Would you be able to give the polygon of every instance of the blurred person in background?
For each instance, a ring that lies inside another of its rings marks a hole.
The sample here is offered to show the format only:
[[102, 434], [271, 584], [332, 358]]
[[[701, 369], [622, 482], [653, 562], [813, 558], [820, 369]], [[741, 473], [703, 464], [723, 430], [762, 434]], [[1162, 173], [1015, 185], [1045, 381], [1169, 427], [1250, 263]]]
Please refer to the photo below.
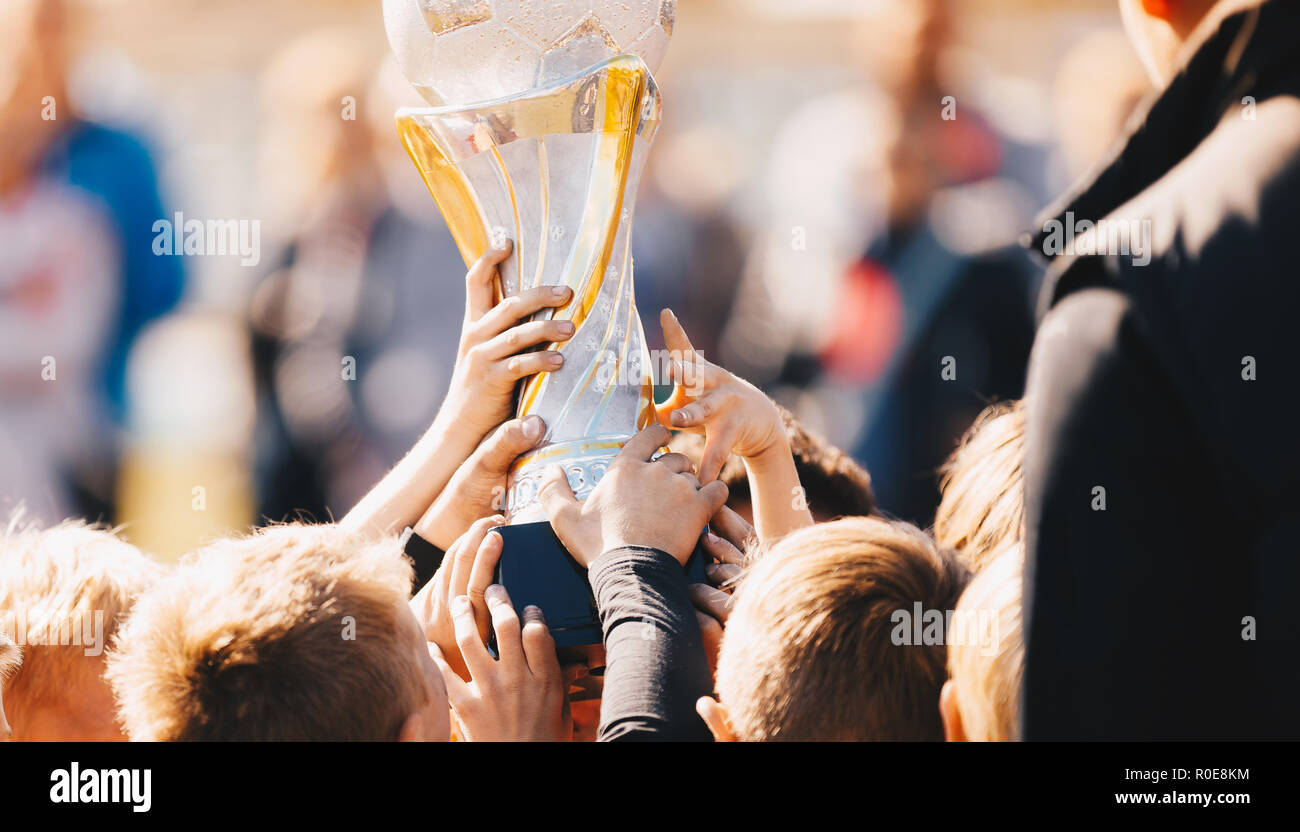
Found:
[[[819, 357], [830, 374], [865, 388], [865, 420], [853, 451], [871, 473], [882, 508], [921, 526], [929, 525], [939, 504], [938, 469], [988, 401], [1019, 397], [1023, 393], [1024, 369], [1033, 335], [1031, 303], [1035, 271], [1013, 244], [1014, 224], [999, 231], [961, 213], [1001, 215], [1011, 187], [997, 181], [1007, 165], [1009, 141], [972, 107], [944, 74], [943, 56], [950, 45], [953, 24], [950, 0], [910, 0], [897, 5], [884, 27], [866, 30], [868, 54], [875, 56], [876, 77], [899, 114], [901, 124], [887, 151], [886, 224], [844, 278], [830, 336]], [[864, 339], [863, 318], [878, 328]]]
[[[632, 242], [637, 308], [650, 312], [667, 308], [678, 310], [683, 328], [694, 334], [695, 348], [706, 356], [719, 355], [719, 339], [732, 312], [740, 284], [745, 242], [728, 209], [728, 199], [733, 196], [745, 171], [733, 160], [734, 140], [724, 132], [705, 125], [663, 134], [649, 159], [636, 202], [635, 229]], [[665, 348], [658, 328], [646, 327], [647, 347], [652, 350]]]
[[271, 212], [287, 237], [278, 268], [256, 287], [249, 313], [259, 397], [258, 466], [261, 515], [277, 520], [301, 514], [320, 520], [347, 510], [415, 441], [432, 420], [447, 388], [456, 356], [464, 300], [463, 263], [451, 237], [397, 139], [393, 116], [399, 105], [421, 103], [389, 60], [375, 73], [377, 57], [346, 30], [311, 32], [290, 43], [271, 63], [264, 86], [266, 186], [278, 201]]
[[[813, 390], [825, 432], [866, 466], [882, 511], [927, 527], [939, 502], [937, 470], [968, 426], [989, 401], [1019, 397], [1033, 331], [1032, 292], [1038, 271], [1013, 243], [1017, 232], [1029, 218], [1033, 184], [1042, 173], [1041, 150], [1014, 146], [945, 75], [953, 24], [950, 0], [903, 0], [872, 11], [860, 25], [862, 55], [874, 86], [816, 102], [794, 115], [777, 145], [778, 163], [820, 170], [785, 176], [786, 186], [796, 195], [815, 182], [821, 206], [785, 210], [759, 266], [764, 289], [745, 302], [768, 300], [771, 323], [763, 327], [745, 314], [733, 324], [724, 358], [760, 355], [770, 366], [748, 368], [771, 386]], [[819, 148], [831, 142], [830, 152], [809, 151], [805, 138]], [[786, 338], [768, 336], [769, 328], [786, 329]], [[789, 402], [797, 411], [806, 410], [806, 398]]]
[[125, 373], [127, 355], [141, 330], [179, 302], [184, 282], [179, 259], [153, 256], [153, 223], [164, 215], [150, 153], [135, 135], [81, 119], [67, 96], [67, 74], [72, 55], [71, 13], [63, 0], [10, 0], [0, 11], [0, 216], [0, 459], [0, 505], [25, 502], [34, 518], [51, 522], [72, 514], [109, 518], [114, 514], [113, 487], [117, 465], [116, 433], [126, 414]]

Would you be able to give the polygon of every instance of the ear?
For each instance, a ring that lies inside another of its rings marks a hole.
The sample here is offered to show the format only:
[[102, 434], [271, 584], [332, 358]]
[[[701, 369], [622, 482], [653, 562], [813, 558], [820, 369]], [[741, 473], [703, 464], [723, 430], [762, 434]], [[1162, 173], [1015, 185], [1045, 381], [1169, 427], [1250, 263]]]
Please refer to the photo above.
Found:
[[945, 742], [968, 742], [957, 704], [955, 684], [952, 680], [948, 680], [942, 687], [939, 703], [939, 707], [945, 734]]
[[1172, 21], [1175, 10], [1176, 0], [1141, 0], [1142, 9], [1147, 15], [1167, 21]]
[[697, 702], [697, 711], [710, 730], [716, 742], [737, 742], [736, 738], [730, 726], [729, 715], [724, 705], [710, 697], [701, 697]]
[[1188, 0], [1121, 0], [1120, 9], [1125, 28], [1142, 64], [1155, 85], [1161, 87], [1168, 83], [1176, 66], [1186, 32], [1179, 34], [1187, 26]]
[[425, 734], [423, 721], [419, 713], [414, 713], [407, 717], [403, 724], [399, 733], [398, 742], [423, 742], [427, 741]]

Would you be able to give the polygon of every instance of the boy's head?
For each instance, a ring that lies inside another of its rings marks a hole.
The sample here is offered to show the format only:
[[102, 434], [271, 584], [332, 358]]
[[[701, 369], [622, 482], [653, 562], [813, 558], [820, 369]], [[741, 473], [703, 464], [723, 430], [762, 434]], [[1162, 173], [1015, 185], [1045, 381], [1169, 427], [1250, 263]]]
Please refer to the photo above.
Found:
[[265, 529], [247, 538], [221, 541], [200, 550], [140, 602], [109, 659], [109, 672], [130, 737], [150, 741], [205, 740], [446, 740], [449, 735], [449, 709], [442, 681], [408, 601], [412, 575], [395, 539], [373, 544], [330, 526], [285, 525]]
[[14, 641], [4, 632], [0, 630], [0, 742], [10, 741], [12, 737], [12, 730], [7, 718], [4, 706], [3, 690], [8, 679], [21, 664], [21, 652]]
[[[807, 430], [785, 408], [780, 408], [796, 469], [809, 508], [818, 522], [849, 516], [866, 516], [875, 512], [876, 504], [869, 473], [851, 457], [822, 437]], [[718, 476], [729, 488], [727, 505], [752, 523], [751, 498], [746, 468], [740, 457], [730, 456]], [[683, 453], [697, 465], [703, 453], [704, 436], [693, 433], [677, 433], [670, 443], [672, 450]]]
[[939, 544], [956, 550], [973, 570], [980, 570], [997, 551], [1022, 539], [1024, 526], [1023, 467], [1025, 440], [1025, 413], [1023, 400], [989, 406], [975, 421], [943, 468], [941, 480], [941, 501], [935, 517], [934, 534]]
[[718, 659], [717, 688], [736, 740], [940, 740], [944, 736], [938, 710], [939, 694], [947, 674], [943, 634], [913, 643], [911, 625], [900, 640], [900, 617], [912, 617], [918, 608], [939, 613], [952, 609], [967, 580], [966, 568], [951, 553], [938, 549], [926, 534], [905, 523], [858, 517], [810, 527], [783, 538], [749, 570], [739, 586]]
[[71, 521], [43, 530], [13, 520], [0, 543], [0, 625], [23, 650], [23, 660], [5, 684], [7, 712], [14, 740], [125, 740], [116, 712], [111, 688], [104, 676], [106, 648], [136, 600], [160, 577], [161, 567], [108, 530]]
[[1016, 544], [999, 554], [975, 577], [958, 602], [954, 628], [962, 630], [961, 635], [951, 635], [948, 657], [951, 678], [944, 686], [939, 704], [948, 741], [1016, 741], [1019, 737], [1019, 700], [1024, 661], [1021, 600], [1022, 590], [1023, 546]]

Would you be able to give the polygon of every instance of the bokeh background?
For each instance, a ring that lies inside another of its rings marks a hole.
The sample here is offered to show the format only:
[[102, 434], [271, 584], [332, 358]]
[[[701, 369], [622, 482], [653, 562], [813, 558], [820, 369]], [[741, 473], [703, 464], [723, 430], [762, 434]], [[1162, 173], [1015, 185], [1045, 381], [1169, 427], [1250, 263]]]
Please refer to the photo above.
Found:
[[[77, 515], [124, 525], [126, 537], [161, 557], [176, 557], [207, 539], [271, 519], [341, 517], [430, 423], [448, 383], [460, 324], [464, 268], [433, 203], [397, 142], [391, 115], [398, 106], [422, 103], [389, 61], [378, 0], [5, 0], [0, 15], [0, 514], [19, 506], [46, 523]], [[638, 204], [634, 248], [638, 299], [652, 348], [658, 345], [656, 311], [671, 305], [705, 354], [756, 383], [867, 466], [883, 509], [928, 527], [937, 501], [936, 468], [986, 403], [1021, 395], [1040, 273], [1015, 243], [1049, 199], [1103, 157], [1148, 86], [1109, 0], [680, 0], [673, 43], [658, 77], [668, 109]], [[153, 222], [186, 219], [257, 222], [260, 257], [154, 255]]]

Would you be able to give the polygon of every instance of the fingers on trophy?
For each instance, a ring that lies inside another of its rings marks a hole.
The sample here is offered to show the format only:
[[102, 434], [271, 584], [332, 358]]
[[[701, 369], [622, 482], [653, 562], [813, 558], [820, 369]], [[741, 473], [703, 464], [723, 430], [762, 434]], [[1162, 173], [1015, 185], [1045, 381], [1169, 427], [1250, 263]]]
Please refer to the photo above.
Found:
[[[543, 441], [516, 463], [507, 481], [506, 516], [511, 527], [541, 526], [532, 535], [553, 538], [537, 496], [546, 468], [560, 464], [579, 500], [590, 494], [628, 438], [655, 420], [650, 358], [634, 298], [630, 241], [636, 190], [661, 117], [662, 101], [652, 74], [665, 56], [675, 22], [676, 0], [553, 0], [384, 0], [387, 35], [405, 76], [432, 106], [398, 111], [398, 134], [435, 199], [467, 264], [509, 238], [514, 250], [500, 268], [500, 297], [510, 297], [540, 286], [567, 286], [574, 292], [568, 305], [535, 315], [571, 321], [576, 333], [564, 342], [540, 347], [563, 353], [563, 368], [524, 378], [517, 392], [517, 417], [540, 416], [548, 429]], [[515, 603], [542, 605], [556, 632], [555, 617], [543, 598], [510, 582], [510, 540], [500, 568]]]

